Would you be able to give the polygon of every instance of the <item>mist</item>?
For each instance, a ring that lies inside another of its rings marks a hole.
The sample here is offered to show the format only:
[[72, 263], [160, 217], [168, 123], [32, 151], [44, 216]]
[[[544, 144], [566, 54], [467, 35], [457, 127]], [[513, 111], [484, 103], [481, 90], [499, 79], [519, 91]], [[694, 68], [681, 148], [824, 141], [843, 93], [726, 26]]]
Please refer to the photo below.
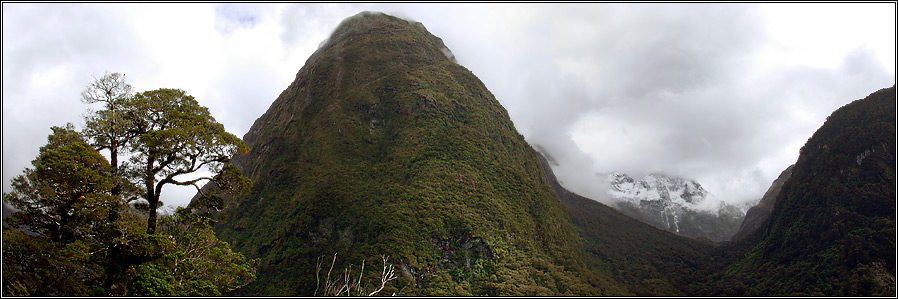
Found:
[[[584, 196], [607, 202], [607, 191], [601, 182], [609, 172], [622, 172], [638, 178], [655, 171], [697, 180], [717, 200], [735, 203], [757, 201], [780, 172], [797, 160], [798, 150], [834, 109], [895, 83], [895, 3], [870, 4], [634, 3], [522, 4], [425, 4], [363, 3], [176, 4], [122, 3], [114, 4], [3, 3], [3, 192], [9, 192], [9, 180], [30, 165], [53, 126], [72, 122], [79, 128], [86, 106], [77, 99], [94, 76], [109, 72], [125, 73], [136, 91], [178, 87], [197, 98], [229, 132], [242, 137], [293, 79], [308, 58], [343, 19], [369, 9], [420, 22], [432, 33], [441, 38], [460, 64], [478, 76], [508, 112], [517, 130], [536, 148], [554, 160], [553, 169], [564, 186]], [[171, 206], [185, 206], [196, 190], [182, 187], [164, 189], [162, 201]]]

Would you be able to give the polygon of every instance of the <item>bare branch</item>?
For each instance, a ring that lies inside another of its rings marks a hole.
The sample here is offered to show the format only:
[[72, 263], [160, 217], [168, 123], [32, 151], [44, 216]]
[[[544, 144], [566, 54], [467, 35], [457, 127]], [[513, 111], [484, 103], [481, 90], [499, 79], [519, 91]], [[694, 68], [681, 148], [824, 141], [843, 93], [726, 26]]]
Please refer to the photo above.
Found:
[[[331, 281], [330, 278], [331, 272], [333, 269], [334, 264], [336, 259], [337, 253], [335, 253], [334, 256], [332, 263], [327, 275], [326, 281], [327, 281], [329, 285]], [[331, 288], [326, 288], [329, 289]]]
[[393, 265], [387, 263], [387, 259], [384, 255], [382, 257], [384, 265], [382, 272], [381, 279], [381, 283], [380, 287], [376, 290], [367, 295], [372, 296], [378, 293], [383, 290], [387, 282], [395, 279], [396, 277], [394, 270]]
[[322, 261], [322, 257], [320, 257], [317, 259], [316, 266], [316, 273], [315, 271], [316, 279], [316, 288], [313, 294], [313, 296], [317, 296], [319, 287], [320, 285], [320, 278], [319, 274], [321, 267]]
[[388, 258], [385, 256], [381, 256], [384, 264], [380, 277], [380, 285], [374, 290], [369, 293], [362, 288], [362, 281], [365, 270], [365, 260], [362, 260], [357, 280], [351, 277], [352, 269], [352, 265], [348, 266], [344, 271], [342, 277], [342, 282], [333, 281], [330, 277], [332, 271], [335, 264], [337, 254], [335, 253], [328, 273], [323, 283], [323, 289], [321, 288], [322, 284], [320, 273], [322, 264], [322, 257], [319, 257], [316, 263], [316, 288], [314, 294], [316, 296], [339, 296], [345, 294], [351, 296], [373, 296], [383, 291], [387, 283], [397, 278], [393, 265], [387, 262]]

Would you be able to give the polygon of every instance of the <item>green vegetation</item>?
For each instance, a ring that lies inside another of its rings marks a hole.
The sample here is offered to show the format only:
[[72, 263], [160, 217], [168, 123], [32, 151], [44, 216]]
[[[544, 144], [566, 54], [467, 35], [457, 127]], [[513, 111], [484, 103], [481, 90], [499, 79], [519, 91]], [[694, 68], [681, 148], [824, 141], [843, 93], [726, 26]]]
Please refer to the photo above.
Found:
[[223, 293], [242, 287], [255, 279], [252, 266], [253, 261], [249, 261], [241, 254], [231, 250], [228, 243], [218, 240], [211, 228], [211, 219], [198, 216], [187, 209], [180, 208], [172, 215], [163, 216], [160, 220], [160, 234], [168, 237], [171, 244], [177, 250], [168, 250], [162, 257], [151, 262], [141, 264], [135, 269], [136, 275], [128, 287], [128, 295], [135, 296], [219, 296]]
[[110, 165], [104, 157], [90, 147], [71, 124], [64, 128], [52, 127], [53, 134], [48, 137], [48, 143], [40, 149], [40, 154], [32, 163], [35, 169], [26, 169], [24, 174], [13, 178], [12, 185], [14, 191], [4, 196], [5, 201], [24, 211], [13, 215], [7, 223], [17, 226], [26, 227], [32, 232], [55, 242], [68, 242], [90, 236], [91, 228], [102, 224], [99, 216], [90, 214], [115, 204], [108, 194], [114, 183]]
[[[669, 295], [882, 294], [894, 289], [894, 257], [884, 258], [883, 252], [894, 252], [894, 140], [894, 106], [879, 104], [880, 114], [853, 112], [844, 122], [831, 119], [824, 128], [847, 126], [853, 139], [838, 142], [848, 147], [840, 161], [802, 158], [855, 176], [856, 186], [832, 178], [813, 188], [786, 187], [784, 192], [802, 200], [780, 207], [768, 235], [753, 236], [735, 244], [682, 238], [633, 220], [606, 206], [563, 190], [548, 167], [516, 131], [503, 108], [475, 76], [444, 54], [445, 45], [419, 25], [381, 14], [364, 13], [344, 21], [298, 73], [296, 78], [243, 138], [251, 150], [234, 158], [234, 164], [256, 182], [248, 195], [229, 198], [215, 230], [241, 252], [259, 260], [259, 280], [233, 293], [240, 295], [315, 295], [317, 261], [339, 254], [334, 269], [349, 269], [349, 261], [372, 260], [388, 254], [400, 277], [386, 284], [382, 294], [417, 295]], [[356, 289], [376, 289], [381, 273], [360, 273]], [[811, 199], [832, 198], [837, 194], [852, 198], [840, 210]], [[808, 282], [825, 285], [830, 281], [848, 281], [840, 287], [803, 288]], [[818, 233], [826, 231], [832, 242], [818, 242]], [[803, 179], [811, 185], [822, 170]], [[821, 209], [839, 217], [819, 216]], [[806, 250], [799, 253], [781, 249], [790, 248]], [[821, 229], [833, 225], [840, 230]]]
[[474, 75], [442, 54], [443, 43], [420, 26], [389, 16], [373, 14], [346, 20], [300, 71], [296, 80], [272, 105], [244, 138], [251, 151], [234, 159], [236, 165], [256, 183], [248, 195], [234, 199], [225, 210], [227, 217], [215, 230], [244, 254], [260, 260], [258, 281], [237, 292], [242, 295], [313, 295], [315, 260], [340, 254], [336, 269], [347, 268], [347, 261], [373, 260], [387, 254], [403, 275], [385, 288], [384, 294], [415, 295], [575, 295], [628, 294], [623, 288], [605, 276], [587, 270], [581, 242], [565, 210], [539, 172], [537, 154], [515, 130], [505, 110]]
[[89, 294], [94, 287], [102, 283], [102, 277], [95, 274], [102, 269], [95, 263], [90, 262], [90, 250], [103, 245], [91, 241], [92, 237], [104, 231], [95, 228], [105, 226], [96, 213], [116, 202], [107, 195], [113, 184], [109, 163], [88, 145], [71, 125], [64, 128], [52, 127], [53, 134], [48, 137], [48, 143], [40, 149], [40, 154], [32, 163], [33, 167], [13, 179], [13, 191], [4, 195], [4, 201], [23, 211], [12, 215], [4, 222], [10, 226], [28, 229], [30, 236], [19, 230], [3, 229], [3, 263], [4, 295], [42, 295]]
[[[217, 295], [240, 287], [255, 279], [252, 263], [215, 236], [209, 220], [187, 209], [161, 218], [161, 231], [156, 231], [156, 204], [163, 183], [192, 184], [198, 181], [178, 182], [174, 177], [195, 171], [207, 164], [222, 164], [242, 143], [211, 118], [206, 110], [181, 91], [161, 90], [130, 96], [130, 89], [121, 74], [110, 74], [94, 82], [83, 95], [86, 103], [104, 102], [106, 109], [89, 114], [84, 134], [74, 131], [74, 126], [53, 127], [47, 143], [29, 168], [12, 180], [12, 192], [3, 195], [3, 200], [19, 210], [6, 219], [3, 225], [3, 296], [212, 295]], [[234, 167], [222, 165], [211, 170], [218, 172], [214, 178], [201, 178], [213, 182], [220, 190], [237, 191], [249, 184]], [[131, 163], [118, 165], [118, 154], [132, 153]], [[142, 208], [136, 197], [142, 193], [150, 203]], [[108, 149], [115, 163], [111, 164], [99, 151]], [[146, 182], [146, 189], [141, 191], [137, 182]], [[162, 179], [154, 186], [156, 175], [162, 175]]]

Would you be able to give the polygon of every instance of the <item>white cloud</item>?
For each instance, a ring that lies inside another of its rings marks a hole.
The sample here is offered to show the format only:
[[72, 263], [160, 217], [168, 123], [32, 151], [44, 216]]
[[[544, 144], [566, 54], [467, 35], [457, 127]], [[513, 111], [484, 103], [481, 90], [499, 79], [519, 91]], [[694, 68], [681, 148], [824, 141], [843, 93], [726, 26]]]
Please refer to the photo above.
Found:
[[886, 67], [889, 72], [895, 73], [895, 30], [896, 26], [895, 3], [866, 3], [861, 5], [848, 3], [833, 3], [810, 5], [791, 3], [771, 3], [760, 6], [771, 40], [763, 54], [763, 59], [759, 61], [767, 66], [776, 65], [803, 65], [828, 68], [837, 68], [845, 55], [859, 47], [870, 49], [878, 62]]
[[[882, 4], [464, 4], [132, 4], [3, 3], [3, 167], [4, 193], [9, 191], [9, 180], [30, 164], [53, 124], [79, 123], [86, 106], [77, 99], [92, 77], [108, 71], [125, 73], [135, 89], [180, 88], [197, 98], [231, 132], [240, 137], [291, 81], [307, 59], [342, 20], [363, 10], [382, 11], [422, 22], [435, 35], [442, 38], [459, 62], [480, 78], [506, 108], [517, 128], [529, 141], [547, 150], [560, 164], [555, 170], [568, 187], [595, 197], [603, 191], [595, 188], [596, 171], [623, 170], [636, 174], [658, 170], [698, 179], [706, 189], [729, 200], [759, 197], [776, 176], [797, 158], [797, 150], [834, 109], [895, 82], [895, 4]], [[167, 189], [166, 203], [185, 204], [191, 189]]]

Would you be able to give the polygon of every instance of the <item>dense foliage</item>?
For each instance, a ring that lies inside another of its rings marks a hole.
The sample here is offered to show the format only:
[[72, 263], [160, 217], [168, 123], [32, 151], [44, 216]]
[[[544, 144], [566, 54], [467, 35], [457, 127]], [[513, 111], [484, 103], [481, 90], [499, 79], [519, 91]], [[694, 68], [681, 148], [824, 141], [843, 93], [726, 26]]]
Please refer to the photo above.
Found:
[[255, 279], [253, 272], [253, 261], [248, 261], [242, 254], [232, 251], [228, 243], [219, 240], [211, 229], [211, 220], [192, 213], [189, 209], [180, 208], [172, 215], [163, 216], [159, 221], [160, 234], [168, 237], [170, 242], [175, 250], [168, 250], [162, 257], [151, 262], [141, 264], [135, 269], [136, 275], [128, 287], [128, 295], [133, 296], [219, 296], [223, 293], [242, 287]]
[[[102, 218], [104, 209], [114, 202], [107, 193], [114, 184], [110, 166], [104, 157], [92, 149], [71, 126], [53, 128], [47, 144], [41, 148], [39, 156], [32, 162], [34, 168], [25, 169], [24, 174], [13, 178], [12, 192], [5, 194], [3, 200], [23, 212], [15, 213], [5, 220], [3, 235], [3, 264], [4, 294], [15, 295], [45, 295], [54, 296], [70, 294], [86, 295], [91, 293], [93, 288], [102, 284], [102, 265], [91, 260], [90, 252], [98, 250], [103, 245], [94, 240], [102, 237], [107, 230]], [[6, 229], [8, 225], [23, 230]]]
[[33, 233], [55, 242], [69, 242], [74, 240], [92, 237], [92, 227], [103, 225], [101, 217], [91, 214], [110, 207], [114, 202], [107, 193], [111, 190], [114, 181], [109, 164], [105, 158], [90, 147], [76, 130], [70, 125], [64, 128], [52, 127], [53, 134], [48, 137], [48, 144], [41, 148], [39, 156], [32, 163], [34, 169], [26, 169], [23, 175], [16, 176], [12, 182], [13, 191], [5, 195], [4, 200], [24, 212], [15, 214], [6, 221], [11, 225], [26, 228]]
[[[56, 127], [30, 168], [12, 180], [12, 191], [3, 195], [4, 202], [19, 210], [3, 221], [3, 295], [73, 296], [144, 295], [217, 295], [240, 287], [255, 279], [252, 262], [219, 240], [211, 229], [211, 220], [188, 210], [180, 210], [174, 215], [161, 217], [161, 232], [156, 230], [156, 210], [149, 195], [155, 194], [157, 203], [161, 186], [168, 183], [185, 184], [174, 179], [176, 175], [188, 174], [208, 164], [224, 163], [242, 143], [211, 118], [206, 109], [178, 90], [159, 90], [131, 96], [123, 75], [111, 74], [97, 80], [83, 95], [86, 103], [104, 102], [106, 109], [89, 113], [84, 134], [74, 131], [74, 126]], [[215, 178], [200, 178], [214, 182], [221, 190], [236, 191], [250, 183], [232, 166], [219, 166]], [[133, 203], [140, 190], [132, 181], [147, 182], [149, 210]], [[114, 161], [127, 149], [133, 154], [130, 164], [111, 163], [97, 150], [108, 150]], [[171, 98], [147, 98], [145, 94], [175, 93]], [[172, 99], [184, 100], [171, 106]], [[162, 179], [154, 186], [157, 177], [160, 173]], [[196, 183], [199, 178], [185, 183]]]

